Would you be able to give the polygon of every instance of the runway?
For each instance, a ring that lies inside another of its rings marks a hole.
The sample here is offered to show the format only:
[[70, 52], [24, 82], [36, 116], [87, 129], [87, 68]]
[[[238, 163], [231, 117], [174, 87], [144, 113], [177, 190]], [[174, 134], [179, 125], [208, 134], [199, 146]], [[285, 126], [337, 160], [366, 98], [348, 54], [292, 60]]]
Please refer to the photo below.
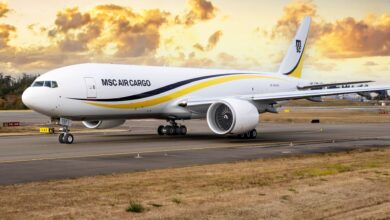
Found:
[[0, 137], [0, 184], [3, 185], [36, 181], [72, 178], [102, 174], [110, 174], [120, 172], [129, 172], [154, 169], [226, 162], [291, 155], [333, 152], [374, 147], [385, 147], [390, 146], [390, 124], [325, 124], [285, 124], [263, 123], [258, 126], [259, 135], [256, 140], [242, 140], [216, 136], [208, 129], [206, 121], [197, 120], [185, 122], [189, 130], [189, 135], [184, 137], [178, 136], [159, 136], [155, 134], [155, 129], [162, 121], [146, 120], [148, 121], [129, 121], [122, 127], [122, 131], [103, 133], [75, 134], [75, 145], [62, 145], [58, 144], [56, 135], [46, 135], [7, 137]]

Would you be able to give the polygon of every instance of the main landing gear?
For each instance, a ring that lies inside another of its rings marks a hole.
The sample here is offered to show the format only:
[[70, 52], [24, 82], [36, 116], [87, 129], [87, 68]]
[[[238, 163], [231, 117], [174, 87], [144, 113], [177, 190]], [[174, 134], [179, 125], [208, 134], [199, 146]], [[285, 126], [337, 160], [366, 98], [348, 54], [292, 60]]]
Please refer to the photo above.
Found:
[[170, 135], [168, 136], [175, 135], [183, 135], [183, 136], [187, 134], [187, 127], [183, 125], [179, 125], [174, 121], [176, 120], [169, 120], [170, 125], [165, 125], [167, 126], [161, 125], [159, 126], [157, 130], [158, 134], [161, 135]]
[[252, 130], [247, 132], [239, 135], [237, 137], [241, 139], [256, 139], [257, 135], [257, 133], [256, 129], [254, 129]]

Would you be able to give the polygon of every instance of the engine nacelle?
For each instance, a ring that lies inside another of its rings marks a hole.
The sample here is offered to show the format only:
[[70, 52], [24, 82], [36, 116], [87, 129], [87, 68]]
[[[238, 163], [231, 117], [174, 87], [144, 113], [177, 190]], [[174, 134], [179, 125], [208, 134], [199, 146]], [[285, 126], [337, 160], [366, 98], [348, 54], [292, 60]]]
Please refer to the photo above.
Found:
[[107, 129], [117, 127], [125, 123], [126, 120], [122, 119], [118, 119], [120, 120], [103, 120], [97, 121], [99, 120], [93, 121], [84, 121], [82, 122], [84, 126], [90, 129]]
[[214, 133], [222, 135], [229, 134], [241, 134], [255, 129], [258, 124], [259, 120], [259, 114], [257, 108], [253, 104], [248, 101], [233, 98], [229, 99], [224, 99], [214, 103], [209, 107], [207, 114], [207, 121], [210, 128]]

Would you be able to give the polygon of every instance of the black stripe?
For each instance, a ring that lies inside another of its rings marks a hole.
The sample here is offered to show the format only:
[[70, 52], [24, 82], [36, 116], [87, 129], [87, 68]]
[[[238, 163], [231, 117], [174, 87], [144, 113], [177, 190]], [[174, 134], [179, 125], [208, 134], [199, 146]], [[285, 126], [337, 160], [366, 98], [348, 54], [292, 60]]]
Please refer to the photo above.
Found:
[[[129, 101], [134, 100], [141, 99], [157, 95], [174, 89], [193, 82], [216, 77], [231, 75], [239, 75], [237, 74], [220, 74], [216, 75], [212, 75], [195, 78], [190, 79], [178, 82], [153, 90], [138, 94], [124, 97], [107, 99], [93, 99], [69, 98], [74, 100], [89, 101], [108, 102]], [[240, 74], [244, 74], [246, 73], [242, 73]]]

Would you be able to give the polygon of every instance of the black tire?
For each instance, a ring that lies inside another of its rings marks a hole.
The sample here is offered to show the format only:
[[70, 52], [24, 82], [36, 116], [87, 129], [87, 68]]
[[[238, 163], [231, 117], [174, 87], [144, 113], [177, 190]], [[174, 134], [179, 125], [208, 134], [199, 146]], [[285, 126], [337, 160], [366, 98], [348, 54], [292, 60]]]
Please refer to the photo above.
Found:
[[65, 134], [64, 139], [65, 143], [68, 144], [72, 144], [74, 142], [74, 138], [72, 134]]
[[186, 135], [187, 134], [187, 130], [186, 126], [180, 126], [179, 131], [180, 129], [180, 135]]
[[251, 131], [250, 134], [250, 138], [252, 139], [256, 139], [257, 135], [257, 133], [256, 129], [255, 129]]
[[175, 126], [177, 127], [174, 127], [175, 132], [174, 135], [181, 135], [181, 130], [179, 126]]
[[162, 136], [163, 135], [165, 134], [164, 126], [162, 125], [160, 125], [157, 130], [158, 134]]
[[58, 139], [60, 144], [64, 144], [65, 143], [64, 140], [64, 133], [62, 133], [60, 134]]
[[167, 135], [173, 135], [175, 131], [175, 129], [173, 127], [168, 125], [168, 126], [165, 127]]

